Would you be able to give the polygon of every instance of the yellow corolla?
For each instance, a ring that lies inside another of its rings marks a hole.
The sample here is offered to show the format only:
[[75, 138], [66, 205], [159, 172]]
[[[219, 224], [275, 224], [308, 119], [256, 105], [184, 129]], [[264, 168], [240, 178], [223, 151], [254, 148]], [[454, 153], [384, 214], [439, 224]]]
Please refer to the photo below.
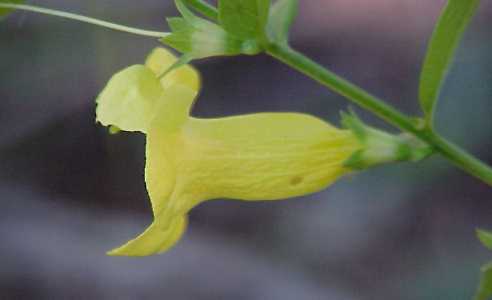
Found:
[[187, 214], [190, 209], [201, 202], [216, 198], [226, 198], [244, 200], [274, 200], [303, 195], [319, 191], [350, 170], [344, 167], [344, 162], [361, 148], [359, 141], [351, 131], [338, 129], [319, 119], [308, 115], [296, 113], [263, 113], [212, 119], [198, 119], [190, 116], [190, 111], [200, 85], [199, 74], [188, 65], [174, 70], [161, 79], [159, 78], [177, 59], [165, 50], [160, 48], [153, 51], [144, 65], [131, 66], [113, 77], [97, 100], [97, 120], [104, 125], [117, 127], [122, 130], [144, 132], [147, 137], [145, 178], [154, 214], [154, 221], [142, 234], [120, 247], [109, 252], [110, 255], [144, 256], [164, 252], [174, 245], [182, 235], [187, 225]]

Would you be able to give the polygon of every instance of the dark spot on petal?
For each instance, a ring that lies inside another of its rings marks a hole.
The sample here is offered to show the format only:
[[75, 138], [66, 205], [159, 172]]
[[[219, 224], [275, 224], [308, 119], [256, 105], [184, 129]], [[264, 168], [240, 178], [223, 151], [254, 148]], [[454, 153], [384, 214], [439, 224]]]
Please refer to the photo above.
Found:
[[299, 176], [297, 176], [293, 177], [290, 181], [290, 184], [293, 185], [297, 185], [301, 183], [303, 181], [303, 177]]

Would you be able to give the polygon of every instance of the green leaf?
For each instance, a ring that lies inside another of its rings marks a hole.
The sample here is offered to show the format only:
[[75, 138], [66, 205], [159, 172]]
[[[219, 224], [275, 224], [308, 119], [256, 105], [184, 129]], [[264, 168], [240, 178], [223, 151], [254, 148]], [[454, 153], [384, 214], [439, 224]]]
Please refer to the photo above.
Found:
[[298, 8], [298, 0], [277, 0], [272, 6], [270, 11], [270, 15], [267, 26], [267, 31], [269, 35], [270, 40], [277, 43], [282, 44], [286, 44], [288, 41], [288, 37], [290, 28], [297, 14]]
[[454, 57], [457, 47], [468, 24], [478, 8], [480, 0], [449, 0], [441, 15], [432, 35], [423, 67], [420, 79], [420, 100], [421, 106], [426, 115], [428, 121], [432, 122], [435, 106], [439, 96], [440, 91], [448, 71], [450, 65]]
[[477, 232], [477, 236], [483, 245], [489, 249], [492, 250], [492, 233], [487, 231], [478, 229]]
[[[0, 8], [0, 18], [4, 17], [5, 16], [12, 12], [12, 11], [16, 9], [3, 8]], [[0, 0], [0, 3], [17, 4], [21, 4], [25, 2], [24, 0]]]
[[474, 299], [477, 300], [490, 300], [492, 296], [492, 262], [487, 263], [489, 264], [484, 265], [481, 269], [481, 276], [480, 283], [478, 288]]
[[219, 16], [219, 21], [225, 30], [242, 40], [263, 38], [266, 25], [268, 20], [270, 5], [270, 0], [219, 0], [218, 4]]

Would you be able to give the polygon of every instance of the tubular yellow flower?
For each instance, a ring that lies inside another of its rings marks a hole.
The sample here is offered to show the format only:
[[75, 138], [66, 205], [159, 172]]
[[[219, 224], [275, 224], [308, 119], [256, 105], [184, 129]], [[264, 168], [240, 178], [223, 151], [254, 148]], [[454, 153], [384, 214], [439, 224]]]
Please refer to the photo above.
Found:
[[312, 116], [296, 113], [263, 113], [212, 119], [199, 119], [190, 116], [191, 107], [199, 89], [199, 74], [188, 65], [173, 71], [160, 80], [158, 76], [175, 62], [176, 58], [164, 49], [155, 49], [148, 58], [145, 65], [132, 66], [115, 75], [98, 98], [97, 120], [107, 126], [114, 125], [122, 130], [144, 132], [147, 138], [145, 178], [154, 214], [154, 221], [141, 235], [109, 253], [115, 255], [143, 256], [164, 252], [176, 243], [186, 229], [188, 211], [201, 202], [216, 198], [225, 198], [254, 201], [259, 200], [274, 200], [308, 194], [321, 190], [349, 171], [344, 162], [362, 148], [359, 140], [352, 131], [339, 129]]

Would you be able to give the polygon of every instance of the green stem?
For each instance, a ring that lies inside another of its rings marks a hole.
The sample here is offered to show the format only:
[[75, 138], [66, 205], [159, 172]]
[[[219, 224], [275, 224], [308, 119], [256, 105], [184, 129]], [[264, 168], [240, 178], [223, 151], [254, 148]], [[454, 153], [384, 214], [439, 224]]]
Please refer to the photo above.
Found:
[[492, 186], [492, 168], [486, 164], [462, 149], [456, 145], [452, 143], [436, 133], [432, 132], [430, 135], [428, 143], [434, 146], [442, 155], [450, 160], [457, 166], [469, 173], [480, 179], [487, 184]]
[[115, 30], [139, 35], [160, 38], [167, 36], [170, 33], [163, 32], [143, 30], [141, 29], [130, 27], [113, 23], [93, 18], [71, 13], [50, 9], [28, 5], [16, 4], [4, 3], [0, 3], [0, 8], [7, 8], [12, 9], [23, 10], [43, 14], [74, 20], [95, 25]]
[[450, 160], [457, 166], [492, 186], [492, 168], [458, 147], [454, 145], [427, 128], [423, 128], [413, 119], [407, 116], [388, 104], [348, 81], [330, 71], [298, 52], [287, 46], [271, 44], [266, 49], [268, 54], [320, 83], [334, 91], [344, 96], [353, 102], [376, 115], [382, 119], [406, 132], [410, 132], [431, 146], [442, 155]]
[[183, 0], [183, 3], [184, 2], [195, 10], [199, 12], [203, 15], [214, 21], [218, 20], [218, 12], [216, 8], [202, 0]]

